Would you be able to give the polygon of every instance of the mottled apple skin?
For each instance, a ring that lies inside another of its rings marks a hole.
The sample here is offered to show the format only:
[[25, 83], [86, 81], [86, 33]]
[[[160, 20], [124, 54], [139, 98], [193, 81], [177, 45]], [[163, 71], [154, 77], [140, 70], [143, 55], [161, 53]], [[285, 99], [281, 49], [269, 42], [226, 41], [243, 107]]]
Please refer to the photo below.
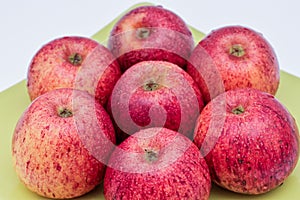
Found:
[[[74, 36], [68, 36], [55, 39], [42, 46], [34, 56], [30, 64], [27, 75], [27, 86], [29, 95], [32, 101], [33, 100], [40, 95], [57, 88], [73, 88], [87, 91], [98, 99], [103, 106], [107, 101], [116, 82], [119, 78], [121, 74], [120, 68], [116, 60], [110, 51], [105, 47], [96, 41], [89, 38]], [[76, 53], [82, 56], [82, 62], [76, 66], [69, 61], [69, 56]]]
[[[197, 122], [194, 139], [195, 144], [203, 151], [207, 151], [207, 147], [210, 152], [205, 157], [211, 172], [212, 180], [217, 184], [225, 188], [235, 192], [249, 194], [261, 194], [272, 190], [282, 184], [291, 173], [297, 164], [299, 156], [299, 132], [295, 120], [283, 105], [270, 94], [254, 89], [247, 88], [228, 91], [218, 96], [209, 103], [203, 110]], [[209, 144], [216, 133], [207, 134], [209, 127], [213, 115], [224, 115], [225, 119], [222, 130], [215, 144]], [[239, 106], [244, 106], [244, 112], [239, 114], [232, 113], [232, 110]], [[214, 106], [218, 111], [223, 105], [226, 109], [225, 113], [211, 112]], [[203, 142], [206, 137], [209, 139]]]
[[[108, 47], [111, 51], [118, 59], [122, 71], [124, 71], [134, 64], [146, 60], [159, 60], [168, 61], [178, 65], [179, 66], [185, 68], [186, 66], [186, 61], [194, 47], [194, 42], [192, 34], [184, 21], [176, 14], [160, 6], [141, 6], [130, 11], [123, 16], [115, 25], [111, 31], [108, 43]], [[149, 37], [139, 38], [137, 32], [138, 28], [146, 28], [151, 31]]]
[[[108, 103], [108, 111], [112, 116], [113, 120], [117, 126], [117, 135], [118, 143], [130, 135], [141, 129], [149, 127], [162, 126], [179, 132], [190, 138], [192, 137], [196, 119], [200, 113], [204, 106], [202, 96], [200, 91], [193, 79], [182, 69], [176, 65], [172, 63], [164, 61], [142, 61], [129, 68], [121, 77], [118, 81], [113, 90], [112, 95]], [[145, 87], [149, 82], [158, 84], [159, 86], [151, 91], [145, 90]]]
[[[259, 33], [252, 29], [241, 26], [226, 26], [214, 30], [198, 43], [192, 53], [187, 68], [187, 72], [192, 76], [199, 86], [203, 94], [205, 101], [208, 102], [217, 95], [225, 91], [240, 88], [250, 87], [275, 95], [279, 85], [280, 73], [277, 57], [270, 43]], [[239, 57], [230, 53], [230, 48], [234, 45], [238, 45], [244, 48], [244, 55]], [[216, 81], [223, 82], [217, 87], [214, 85]]]
[[[159, 128], [155, 127], [142, 130], [132, 135], [119, 145], [113, 152], [109, 162], [109, 166], [106, 171], [104, 181], [104, 195], [107, 200], [113, 200], [121, 199], [125, 200], [146, 199], [150, 200], [177, 199], [208, 199], [210, 194], [211, 185], [211, 181], [207, 165], [198, 148], [186, 137], [174, 131], [164, 128]], [[156, 160], [149, 161], [147, 158], [147, 151], [156, 151], [157, 155]]]
[[[84, 91], [78, 91], [71, 89], [56, 89], [42, 95], [35, 99], [32, 103], [25, 111], [17, 123], [12, 140], [12, 150], [13, 164], [17, 174], [26, 187], [32, 191], [44, 197], [60, 199], [78, 197], [90, 191], [103, 180], [105, 165], [114, 146], [115, 140], [115, 136], [113, 126], [109, 116], [104, 109], [91, 95]], [[66, 108], [72, 110], [73, 116], [67, 117], [60, 117], [57, 110], [61, 108]]]

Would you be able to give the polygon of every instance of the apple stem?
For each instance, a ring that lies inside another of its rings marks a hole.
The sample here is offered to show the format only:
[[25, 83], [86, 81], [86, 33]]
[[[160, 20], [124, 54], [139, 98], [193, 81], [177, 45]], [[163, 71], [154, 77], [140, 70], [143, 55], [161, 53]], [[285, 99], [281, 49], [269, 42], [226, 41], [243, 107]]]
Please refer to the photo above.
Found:
[[141, 27], [143, 28], [138, 28], [136, 32], [137, 37], [140, 39], [144, 39], [149, 37], [150, 33], [150, 32], [149, 28], [147, 28]]
[[244, 48], [239, 44], [235, 44], [234, 46], [233, 44], [229, 50], [230, 55], [232, 55], [236, 57], [240, 57], [244, 56], [245, 52]]
[[75, 66], [77, 66], [81, 64], [82, 62], [82, 56], [80, 54], [76, 53], [75, 53], [69, 56], [69, 62]]
[[157, 156], [159, 156], [156, 154], [158, 153], [152, 150], [145, 149], [146, 155], [146, 160], [150, 162], [153, 162], [157, 160]]
[[58, 107], [58, 114], [60, 117], [65, 118], [72, 117], [73, 115], [72, 111], [66, 108], [64, 108], [60, 107], [59, 109]]
[[241, 114], [245, 112], [245, 110], [243, 106], [240, 105], [238, 106], [232, 110], [232, 113], [237, 115]]
[[158, 89], [160, 85], [157, 83], [153, 83], [155, 82], [151, 81], [147, 83], [143, 86], [143, 89], [146, 91], [154, 91]]

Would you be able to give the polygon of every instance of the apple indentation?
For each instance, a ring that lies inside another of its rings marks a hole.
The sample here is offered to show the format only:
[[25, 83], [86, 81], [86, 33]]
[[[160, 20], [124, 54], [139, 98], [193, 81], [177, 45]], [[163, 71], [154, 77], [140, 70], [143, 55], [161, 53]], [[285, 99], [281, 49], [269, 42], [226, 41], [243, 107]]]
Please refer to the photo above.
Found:
[[70, 109], [62, 107], [59, 107], [57, 111], [58, 115], [63, 118], [66, 118], [74, 116], [73, 115], [72, 111]]
[[82, 59], [83, 60], [81, 55], [78, 53], [73, 53], [75, 54], [71, 54], [68, 59], [68, 60], [71, 64], [75, 66], [78, 66], [82, 63]]
[[241, 57], [245, 55], [245, 51], [243, 47], [241, 47], [243, 46], [239, 44], [235, 44], [231, 46], [229, 50], [229, 54], [234, 56], [237, 57]]
[[138, 28], [136, 31], [136, 37], [139, 39], [144, 39], [149, 37], [151, 32], [149, 28], [141, 27], [143, 28]]
[[150, 81], [144, 85], [143, 88], [145, 91], [154, 91], [160, 88], [160, 85], [159, 84], [154, 82], [155, 81]]
[[144, 150], [145, 152], [145, 158], [147, 161], [151, 163], [151, 162], [155, 162], [158, 158], [158, 152], [157, 152], [153, 150], [146, 149]]
[[233, 109], [232, 108], [232, 113], [238, 115], [243, 114], [245, 112], [245, 108], [241, 105], [238, 106]]

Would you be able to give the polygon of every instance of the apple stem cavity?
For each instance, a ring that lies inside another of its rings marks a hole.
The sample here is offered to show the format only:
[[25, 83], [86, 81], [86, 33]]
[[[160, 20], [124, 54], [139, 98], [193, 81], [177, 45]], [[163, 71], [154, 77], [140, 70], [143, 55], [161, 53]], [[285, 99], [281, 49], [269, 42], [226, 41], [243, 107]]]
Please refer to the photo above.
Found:
[[63, 118], [66, 118], [74, 116], [73, 115], [73, 114], [71, 110], [66, 108], [61, 107], [59, 108], [58, 109], [58, 115]]
[[243, 45], [237, 44], [234, 45], [233, 44], [229, 50], [230, 55], [232, 55], [236, 57], [241, 57], [245, 55], [245, 51], [243, 47], [241, 46]]
[[238, 115], [243, 114], [245, 111], [244, 107], [240, 105], [236, 107], [237, 108], [232, 109], [232, 113]]
[[147, 161], [151, 163], [156, 161], [158, 158], [158, 153], [156, 151], [152, 150], [145, 149], [144, 152], [145, 150], [146, 155], [145, 156]]
[[72, 65], [77, 66], [78, 66], [82, 63], [82, 59], [83, 60], [81, 55], [79, 53], [75, 53], [69, 56], [69, 61]]
[[136, 30], [136, 34], [137, 38], [142, 39], [148, 38], [150, 35], [150, 29], [149, 28], [141, 27], [143, 28], [139, 28]]
[[158, 89], [160, 85], [159, 84], [152, 81], [151, 81], [147, 83], [143, 86], [143, 89], [146, 91], [154, 91]]

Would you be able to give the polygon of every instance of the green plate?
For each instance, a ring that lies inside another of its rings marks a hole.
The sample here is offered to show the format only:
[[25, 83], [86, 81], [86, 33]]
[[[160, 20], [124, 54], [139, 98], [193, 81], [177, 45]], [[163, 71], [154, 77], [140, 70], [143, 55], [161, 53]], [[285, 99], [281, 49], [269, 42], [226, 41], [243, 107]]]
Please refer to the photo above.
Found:
[[[19, 181], [12, 165], [11, 150], [11, 142], [14, 129], [19, 118], [26, 108], [30, 103], [26, 86], [26, 80], [24, 80], [0, 93], [0, 132], [1, 136], [0, 143], [0, 200], [13, 200], [20, 199], [24, 200], [45, 199], [30, 191]], [[268, 193], [262, 195], [252, 196], [233, 193], [220, 188], [216, 186], [213, 186], [211, 193], [210, 199], [216, 200], [235, 199], [259, 199], [268, 200], [266, 199], [280, 200], [295, 199], [300, 198], [300, 168], [299, 163], [294, 171], [284, 183], [283, 185]], [[295, 118], [299, 125], [300, 117], [300, 94], [296, 90], [300, 88], [300, 79], [281, 70], [281, 80], [279, 89], [276, 96], [287, 108]], [[119, 19], [120, 16], [91, 37], [103, 44], [106, 44], [107, 38], [114, 23]], [[104, 199], [101, 184], [93, 191], [77, 199], [86, 199], [90, 200], [97, 199], [97, 200]], [[190, 27], [196, 43], [203, 38], [204, 34], [192, 27]], [[141, 5], [145, 5], [149, 3], [143, 3], [132, 6], [131, 9]]]

